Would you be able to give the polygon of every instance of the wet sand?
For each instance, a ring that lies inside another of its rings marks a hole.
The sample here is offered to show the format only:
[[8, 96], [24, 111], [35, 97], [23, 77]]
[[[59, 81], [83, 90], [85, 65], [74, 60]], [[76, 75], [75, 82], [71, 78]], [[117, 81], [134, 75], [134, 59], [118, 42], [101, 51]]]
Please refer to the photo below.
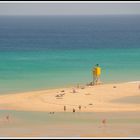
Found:
[[[10, 111], [1, 111], [0, 114], [0, 118], [4, 117], [4, 115], [9, 114], [11, 115], [11, 119], [10, 122], [8, 122], [0, 123], [0, 137], [4, 136], [7, 137], [61, 137], [139, 137], [140, 135], [140, 113], [138, 112], [113, 112], [115, 113], [110, 112], [106, 112], [98, 113], [100, 112], [88, 113], [58, 113], [50, 114], [47, 112], [30, 112]], [[106, 124], [103, 124], [101, 120], [106, 119]]]

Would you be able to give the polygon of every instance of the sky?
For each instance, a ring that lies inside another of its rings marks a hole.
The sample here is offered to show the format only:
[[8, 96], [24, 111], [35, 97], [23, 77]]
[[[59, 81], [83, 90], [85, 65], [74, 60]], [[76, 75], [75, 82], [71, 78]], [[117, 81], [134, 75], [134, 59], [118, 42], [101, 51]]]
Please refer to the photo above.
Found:
[[125, 14], [140, 14], [140, 3], [0, 3], [0, 15], [105, 15], [112, 14], [110, 15], [118, 14], [116, 15]]

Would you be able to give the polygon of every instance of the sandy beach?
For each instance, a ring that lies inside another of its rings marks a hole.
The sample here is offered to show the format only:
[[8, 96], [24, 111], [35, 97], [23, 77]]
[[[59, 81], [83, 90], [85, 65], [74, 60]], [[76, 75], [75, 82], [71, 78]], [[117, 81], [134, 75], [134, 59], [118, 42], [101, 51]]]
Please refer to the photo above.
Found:
[[[27, 111], [35, 111], [56, 112], [64, 112], [64, 107], [65, 105], [66, 112], [72, 112], [74, 108], [76, 112], [115, 112], [134, 111], [139, 112], [140, 110], [140, 95], [139, 82], [126, 82], [128, 83], [107, 84], [98, 85], [94, 86], [83, 86], [67, 88], [52, 89], [50, 90], [35, 91], [22, 93], [3, 95], [0, 96], [0, 110], [8, 110]], [[79, 109], [79, 106], [81, 106], [81, 109]]]
[[[139, 131], [140, 127], [140, 91], [139, 86], [140, 82], [126, 82], [128, 83], [106, 84], [99, 85], [93, 86], [84, 86], [44, 90], [13, 94], [1, 95], [0, 98], [0, 137], [51, 137], [139, 137], [140, 135]], [[7, 114], [9, 115], [9, 120], [5, 119]], [[76, 113], [72, 113], [74, 108]], [[105, 118], [106, 122], [102, 123]], [[64, 105], [66, 110], [64, 112]], [[81, 108], [78, 107], [81, 106]]]

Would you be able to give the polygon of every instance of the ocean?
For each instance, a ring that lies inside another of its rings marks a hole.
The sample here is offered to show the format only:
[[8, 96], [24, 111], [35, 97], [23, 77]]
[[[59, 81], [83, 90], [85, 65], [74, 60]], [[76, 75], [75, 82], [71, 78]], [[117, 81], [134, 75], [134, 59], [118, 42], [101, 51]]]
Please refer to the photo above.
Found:
[[74, 86], [78, 84], [86, 84], [92, 81], [92, 73], [91, 71], [95, 64], [99, 64], [102, 69], [101, 79], [103, 83], [114, 83], [140, 80], [140, 15], [107, 15], [105, 16], [101, 15], [99, 16], [0, 16], [0, 94], [13, 93], [34, 90], [47, 89], [61, 87]]

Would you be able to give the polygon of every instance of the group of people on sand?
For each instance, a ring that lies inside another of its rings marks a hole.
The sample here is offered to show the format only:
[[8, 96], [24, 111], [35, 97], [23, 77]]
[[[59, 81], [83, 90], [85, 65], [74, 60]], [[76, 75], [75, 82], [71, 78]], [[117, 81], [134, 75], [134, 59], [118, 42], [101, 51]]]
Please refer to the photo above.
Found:
[[[72, 111], [74, 114], [76, 111], [76, 109], [74, 107]], [[78, 107], [81, 112], [81, 108], [82, 108], [80, 104]], [[64, 112], [66, 112], [66, 106], [64, 106]]]
[[[101, 69], [99, 65], [100, 64], [96, 64], [92, 70], [93, 76], [93, 82], [91, 82], [91, 85], [96, 85], [101, 83], [100, 78], [101, 73]], [[73, 93], [77, 93], [77, 92], [74, 88], [72, 92]], [[72, 112], [76, 112], [76, 110], [77, 109], [73, 108]], [[79, 108], [80, 111], [81, 109], [81, 105], [80, 104], [78, 108]], [[66, 106], [64, 106], [64, 113], [66, 110]], [[80, 87], [78, 83], [77, 88], [79, 88]], [[85, 88], [80, 88], [83, 89]]]

